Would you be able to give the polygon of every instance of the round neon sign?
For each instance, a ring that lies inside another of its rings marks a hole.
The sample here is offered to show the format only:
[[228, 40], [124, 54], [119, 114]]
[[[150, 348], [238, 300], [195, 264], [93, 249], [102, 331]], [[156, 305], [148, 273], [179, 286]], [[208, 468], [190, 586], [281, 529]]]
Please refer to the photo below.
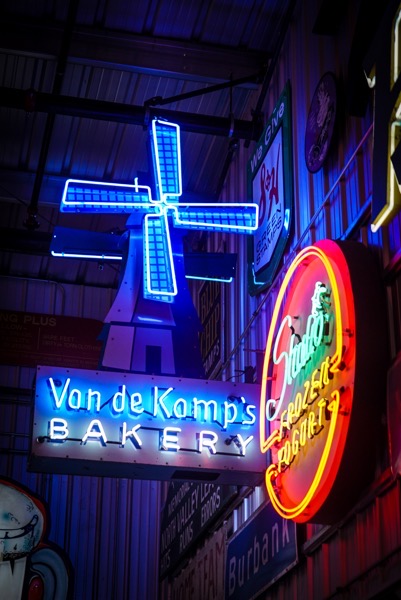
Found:
[[[335, 509], [346, 505], [344, 495], [350, 498], [355, 495], [346, 490], [352, 470], [347, 463], [355, 461], [355, 466], [360, 472], [363, 458], [358, 430], [362, 425], [359, 413], [364, 412], [363, 428], [371, 419], [373, 412], [361, 407], [362, 386], [358, 384], [357, 394], [358, 400], [355, 407], [355, 387], [359, 341], [366, 342], [366, 331], [359, 327], [355, 301], [355, 293], [364, 277], [355, 277], [361, 252], [358, 243], [357, 260], [351, 269], [345, 247], [328, 239], [306, 248], [299, 253], [287, 271], [276, 300], [266, 346], [261, 390], [260, 413], [260, 446], [262, 452], [270, 452], [270, 463], [265, 475], [267, 491], [274, 507], [280, 515], [298, 522], [305, 522], [317, 518], [317, 522], [329, 522], [336, 513]], [[376, 311], [378, 305], [364, 297], [363, 301]], [[374, 364], [368, 354], [361, 352], [365, 357], [365, 365]], [[328, 498], [335, 487], [338, 498]], [[356, 478], [362, 484], [364, 479], [357, 474]]]

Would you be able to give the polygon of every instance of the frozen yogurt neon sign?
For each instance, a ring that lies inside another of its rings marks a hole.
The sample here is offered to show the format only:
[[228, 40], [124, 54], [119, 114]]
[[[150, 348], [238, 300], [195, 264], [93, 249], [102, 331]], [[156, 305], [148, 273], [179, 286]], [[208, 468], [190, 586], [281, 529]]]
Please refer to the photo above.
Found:
[[279, 292], [274, 310], [266, 347], [260, 403], [260, 447], [262, 452], [270, 451], [271, 463], [266, 472], [266, 486], [273, 505], [278, 513], [287, 518], [302, 522], [310, 520], [324, 505], [339, 470], [348, 432], [353, 401], [355, 366], [355, 315], [350, 277], [345, 258], [334, 242], [324, 241], [301, 251], [289, 268]]

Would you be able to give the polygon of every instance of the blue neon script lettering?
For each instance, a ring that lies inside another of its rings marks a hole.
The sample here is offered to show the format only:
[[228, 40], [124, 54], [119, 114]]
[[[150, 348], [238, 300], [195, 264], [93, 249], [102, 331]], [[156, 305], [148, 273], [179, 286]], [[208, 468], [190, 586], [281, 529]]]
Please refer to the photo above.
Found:
[[61, 408], [64, 399], [68, 389], [70, 382], [70, 378], [67, 378], [64, 385], [61, 395], [59, 397], [54, 381], [52, 377], [48, 380], [52, 392], [53, 394], [53, 398], [55, 403], [55, 407], [58, 409]]
[[51, 377], [47, 381], [53, 408], [58, 411], [89, 412], [104, 414], [107, 409], [114, 416], [128, 414], [133, 417], [139, 417], [145, 412], [155, 418], [161, 417], [167, 420], [189, 420], [201, 423], [212, 422], [219, 424], [224, 431], [232, 425], [253, 425], [256, 421], [256, 406], [247, 402], [245, 396], [235, 397], [230, 397], [226, 400], [205, 399], [194, 396], [186, 398], [179, 395], [179, 389], [172, 387], [162, 388], [158, 386], [150, 387], [146, 394], [138, 391], [130, 392], [125, 384], [118, 386], [118, 390], [111, 396], [108, 392], [106, 400], [100, 390], [89, 388], [83, 389], [78, 385], [74, 386], [72, 379], [68, 376], [64, 381]]
[[159, 390], [156, 385], [153, 389], [153, 416], [157, 416], [159, 404], [160, 405], [161, 411], [164, 417], [171, 418], [172, 414], [165, 405], [164, 401], [167, 397], [174, 389], [173, 387], [169, 387], [160, 397], [159, 394]]

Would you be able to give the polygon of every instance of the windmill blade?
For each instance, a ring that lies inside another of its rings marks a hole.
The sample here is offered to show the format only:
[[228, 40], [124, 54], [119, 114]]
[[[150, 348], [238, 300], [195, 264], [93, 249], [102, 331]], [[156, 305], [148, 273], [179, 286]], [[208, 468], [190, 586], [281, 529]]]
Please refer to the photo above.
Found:
[[87, 181], [68, 179], [65, 184], [60, 209], [62, 212], [99, 213], [111, 213], [115, 212], [122, 213], [127, 212], [132, 213], [136, 211], [160, 213], [161, 209], [158, 203], [151, 200], [151, 189], [147, 186], [135, 184], [131, 185]]
[[173, 212], [174, 226], [189, 229], [213, 229], [217, 231], [224, 231], [234, 233], [251, 234], [258, 228], [258, 205], [254, 204], [240, 203], [200, 203], [186, 204], [182, 203], [167, 207]]
[[145, 215], [144, 224], [143, 249], [144, 255], [144, 297], [152, 300], [168, 302], [172, 302], [174, 297], [177, 293], [177, 287], [167, 218], [165, 214], [160, 216], [156, 215]]
[[180, 129], [178, 125], [164, 121], [154, 119], [152, 122], [152, 142], [154, 166], [157, 181], [158, 193], [158, 197], [168, 202], [176, 202], [182, 193], [181, 162], [180, 135]]

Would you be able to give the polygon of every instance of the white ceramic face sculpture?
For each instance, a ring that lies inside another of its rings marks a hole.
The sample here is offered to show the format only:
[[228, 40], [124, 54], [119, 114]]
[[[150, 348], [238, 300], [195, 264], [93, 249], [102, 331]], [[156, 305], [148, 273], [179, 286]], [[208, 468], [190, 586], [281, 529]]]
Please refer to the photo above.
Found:
[[17, 559], [27, 555], [37, 546], [42, 536], [44, 529], [44, 517], [40, 509], [29, 496], [14, 487], [0, 482], [0, 560], [4, 560]]

